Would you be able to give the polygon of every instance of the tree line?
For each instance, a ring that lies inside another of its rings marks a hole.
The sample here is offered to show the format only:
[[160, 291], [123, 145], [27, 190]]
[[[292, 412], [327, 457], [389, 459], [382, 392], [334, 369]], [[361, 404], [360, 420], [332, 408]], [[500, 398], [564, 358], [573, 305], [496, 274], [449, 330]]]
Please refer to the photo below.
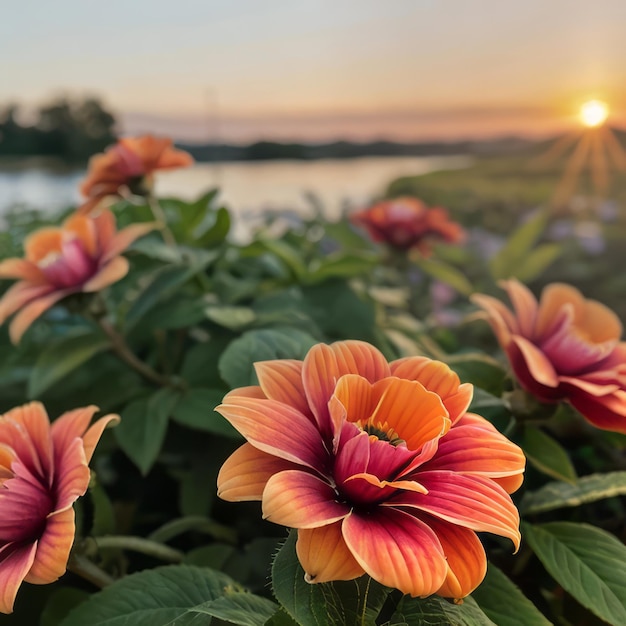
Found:
[[[75, 99], [61, 98], [36, 109], [34, 116], [26, 114], [18, 104], [10, 104], [0, 109], [0, 157], [27, 157], [34, 156], [53, 157], [68, 163], [83, 163], [93, 154], [101, 151], [116, 140], [116, 119], [97, 98]], [[29, 118], [33, 121], [29, 123], [22, 121]]]

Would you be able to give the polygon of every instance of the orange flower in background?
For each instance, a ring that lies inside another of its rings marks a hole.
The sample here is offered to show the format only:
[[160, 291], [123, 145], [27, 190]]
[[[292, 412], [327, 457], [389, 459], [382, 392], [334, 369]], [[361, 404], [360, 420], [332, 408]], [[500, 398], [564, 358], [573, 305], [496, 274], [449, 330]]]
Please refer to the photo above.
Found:
[[564, 400], [570, 403], [593, 425], [602, 429], [626, 433], [626, 343], [620, 341], [623, 325], [612, 311], [597, 301], [585, 299], [577, 289], [566, 284], [554, 283], [545, 287], [538, 302], [528, 289], [516, 280], [509, 280], [502, 283], [513, 305], [514, 313], [496, 299], [482, 294], [473, 295], [472, 300], [486, 311], [490, 323], [502, 347], [521, 386], [544, 403], [554, 403]]
[[10, 258], [0, 262], [0, 278], [19, 279], [0, 299], [0, 324], [17, 311], [9, 329], [11, 340], [16, 344], [33, 321], [64, 297], [77, 292], [96, 292], [124, 277], [129, 269], [128, 261], [120, 255], [134, 241], [154, 228], [154, 224], [148, 223], [134, 224], [117, 232], [114, 215], [108, 210], [103, 210], [92, 216], [75, 214], [68, 218], [61, 227], [50, 227], [39, 229], [28, 236], [24, 243], [25, 258]]
[[465, 232], [459, 224], [449, 219], [448, 215], [445, 209], [439, 207], [429, 208], [420, 200], [409, 197], [401, 197], [380, 202], [370, 208], [351, 215], [351, 222], [366, 227], [371, 238], [377, 242], [383, 242], [394, 248], [405, 250], [416, 248], [425, 256], [431, 253], [431, 241], [441, 241], [451, 243], [461, 243], [465, 237]]
[[35, 584], [51, 584], [65, 573], [70, 550], [74, 541], [75, 529], [73, 503], [86, 492], [90, 479], [89, 462], [103, 431], [108, 424], [120, 420], [117, 415], [107, 415], [88, 427], [97, 407], [92, 406], [67, 412], [51, 424], [44, 408], [40, 403], [33, 402], [0, 415], [0, 613], [11, 613], [18, 589], [23, 581]]
[[80, 186], [81, 193], [87, 200], [78, 210], [82, 213], [89, 213], [104, 197], [120, 195], [125, 188], [134, 193], [145, 194], [151, 185], [151, 176], [156, 170], [173, 169], [190, 166], [195, 162], [189, 153], [174, 148], [170, 139], [146, 135], [139, 137], [130, 137], [121, 139], [103, 153], [95, 155], [90, 159], [87, 176]]
[[410, 357], [389, 363], [375, 347], [357, 340], [315, 345], [302, 361], [280, 359], [255, 364], [259, 385], [232, 390], [217, 409], [247, 440], [224, 464], [218, 476], [218, 495], [228, 501], [261, 500], [264, 517], [275, 523], [298, 529], [297, 553], [309, 583], [353, 579], [366, 573], [379, 582], [414, 596], [440, 595], [456, 598], [467, 596], [483, 579], [486, 569], [486, 554], [475, 532], [484, 531], [508, 537], [519, 547], [519, 515], [509, 495], [521, 485], [525, 463], [523, 452], [480, 416], [466, 413], [474, 387], [461, 381], [445, 364], [422, 357]]

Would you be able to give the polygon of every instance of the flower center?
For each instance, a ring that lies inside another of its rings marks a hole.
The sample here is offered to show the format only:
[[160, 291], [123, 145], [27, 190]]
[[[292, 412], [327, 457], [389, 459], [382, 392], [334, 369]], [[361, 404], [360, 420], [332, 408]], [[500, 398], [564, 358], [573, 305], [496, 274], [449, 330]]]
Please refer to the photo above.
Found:
[[398, 434], [398, 433], [385, 422], [384, 424], [376, 423], [375, 424], [371, 418], [363, 424], [359, 424], [363, 431], [367, 433], [372, 438], [388, 442], [394, 446], [396, 446], [407, 443]]

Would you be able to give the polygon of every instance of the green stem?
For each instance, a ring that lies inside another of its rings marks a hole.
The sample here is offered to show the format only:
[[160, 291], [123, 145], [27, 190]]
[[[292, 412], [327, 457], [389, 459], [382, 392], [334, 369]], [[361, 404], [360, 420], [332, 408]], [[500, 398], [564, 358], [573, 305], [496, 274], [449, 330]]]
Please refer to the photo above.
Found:
[[140, 374], [147, 380], [160, 386], [168, 386], [170, 382], [169, 378], [163, 376], [137, 357], [129, 348], [124, 339], [110, 323], [103, 317], [96, 317], [96, 321], [111, 342], [111, 347], [114, 353], [125, 363]]
[[175, 563], [181, 563], [184, 557], [184, 553], [160, 543], [151, 540], [133, 536], [103, 536], [94, 538], [99, 549], [113, 548], [132, 551], [148, 555], [160, 560]]
[[67, 569], [73, 573], [88, 581], [97, 587], [101, 589], [113, 583], [114, 579], [107, 573], [86, 557], [78, 554], [72, 553], [68, 562]]

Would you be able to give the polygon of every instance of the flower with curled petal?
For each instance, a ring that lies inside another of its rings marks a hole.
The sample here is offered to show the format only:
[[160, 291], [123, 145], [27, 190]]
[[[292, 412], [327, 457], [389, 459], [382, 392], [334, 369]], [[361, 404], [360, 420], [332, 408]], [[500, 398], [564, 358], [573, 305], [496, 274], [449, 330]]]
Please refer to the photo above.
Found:
[[97, 407], [91, 406], [67, 412], [51, 424], [42, 404], [33, 402], [0, 415], [0, 613], [11, 613], [18, 589], [23, 581], [35, 584], [47, 584], [55, 581], [64, 574], [75, 533], [73, 502], [86, 492], [90, 479], [89, 462], [105, 427], [120, 418], [115, 415], [107, 415], [88, 427]]
[[351, 215], [351, 221], [366, 228], [373, 241], [386, 243], [393, 248], [404, 250], [415, 248], [426, 257], [431, 251], [430, 242], [435, 241], [442, 241], [450, 243], [459, 243], [465, 239], [465, 232], [459, 224], [449, 219], [447, 212], [441, 207], [428, 208], [422, 201], [411, 197], [401, 197], [382, 201], [365, 210], [357, 212]]
[[194, 161], [189, 153], [174, 148], [171, 139], [146, 135], [138, 137], [124, 137], [104, 152], [93, 156], [90, 160], [87, 176], [80, 186], [81, 193], [87, 200], [78, 210], [82, 213], [90, 213], [106, 196], [121, 196], [125, 190], [138, 195], [145, 195], [152, 185], [152, 176], [155, 171], [180, 168], [192, 165]]
[[472, 300], [484, 310], [501, 346], [505, 352], [517, 379], [523, 388], [542, 402], [553, 403], [565, 400], [580, 412], [586, 420], [596, 427], [626, 434], [626, 343], [620, 341], [623, 326], [616, 314], [599, 302], [584, 298], [578, 290], [568, 284], [554, 283], [545, 287], [538, 302], [529, 289], [515, 279], [502, 282], [513, 305], [514, 313], [497, 299], [481, 294], [472, 295]]
[[108, 210], [102, 210], [91, 216], [72, 214], [61, 227], [46, 227], [32, 233], [24, 240], [25, 258], [9, 258], [0, 262], [0, 279], [19, 279], [0, 299], [0, 325], [12, 314], [17, 313], [10, 324], [9, 333], [13, 343], [18, 343], [24, 333], [35, 320], [58, 301], [73, 293], [99, 291], [124, 277], [129, 270], [129, 263], [121, 254], [134, 241], [154, 228], [152, 223], [133, 224], [117, 232], [114, 215]]
[[264, 517], [275, 523], [298, 529], [297, 553], [309, 583], [352, 579], [367, 573], [378, 582], [414, 596], [442, 595], [459, 599], [467, 595], [484, 579], [487, 558], [475, 531], [485, 531], [508, 537], [519, 547], [519, 515], [509, 495], [521, 485], [525, 461], [522, 452], [482, 417], [466, 412], [474, 391], [470, 384], [460, 384], [458, 376], [443, 363], [422, 357], [410, 357], [389, 363], [376, 348], [359, 340], [315, 345], [302, 360], [279, 360], [256, 363], [259, 385], [232, 390], [217, 409], [247, 440], [224, 464], [218, 476], [218, 495], [228, 501], [261, 500]]

